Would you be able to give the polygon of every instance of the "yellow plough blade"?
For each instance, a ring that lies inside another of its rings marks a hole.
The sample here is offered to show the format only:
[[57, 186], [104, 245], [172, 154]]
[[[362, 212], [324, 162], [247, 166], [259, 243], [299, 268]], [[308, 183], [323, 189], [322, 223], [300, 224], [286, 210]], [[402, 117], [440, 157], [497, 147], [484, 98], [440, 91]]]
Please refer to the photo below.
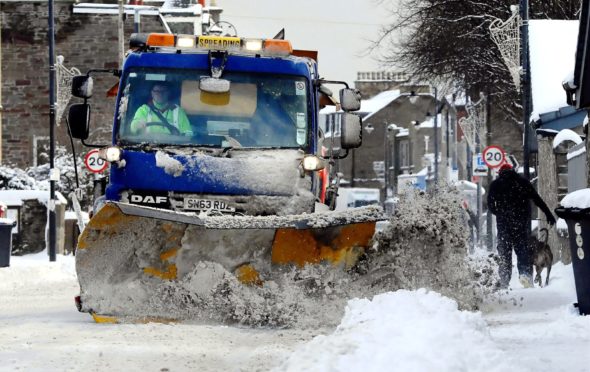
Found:
[[[199, 276], [202, 267], [216, 265], [212, 275], [222, 272], [232, 273], [235, 278], [244, 284], [259, 287], [272, 277], [274, 267], [288, 265], [301, 268], [308, 264], [328, 263], [346, 269], [354, 266], [358, 258], [369, 245], [375, 230], [375, 221], [383, 217], [378, 209], [368, 210], [357, 215], [335, 214], [280, 217], [206, 217], [109, 202], [103, 206], [91, 220], [79, 238], [76, 260], [76, 268], [81, 291], [81, 311], [90, 312], [96, 321], [102, 323], [116, 323], [130, 319], [176, 319], [184, 316], [174, 313], [178, 306], [173, 295], [182, 288], [184, 298], [193, 299], [208, 291], [204, 288], [210, 275]], [[192, 287], [185, 284], [191, 280], [197, 284], [196, 295], [190, 292]]]

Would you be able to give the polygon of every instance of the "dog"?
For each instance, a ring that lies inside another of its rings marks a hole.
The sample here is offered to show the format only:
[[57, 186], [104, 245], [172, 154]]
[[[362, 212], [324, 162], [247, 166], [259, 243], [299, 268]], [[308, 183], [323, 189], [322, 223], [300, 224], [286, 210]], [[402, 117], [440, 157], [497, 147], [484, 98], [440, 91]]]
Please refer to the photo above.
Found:
[[[553, 262], [553, 255], [549, 246], [547, 243], [548, 239], [548, 230], [545, 228], [540, 229], [537, 237], [531, 237], [530, 241], [529, 243], [532, 249], [533, 257], [533, 263], [535, 268], [536, 274], [534, 282], [539, 284], [540, 287], [544, 287], [543, 286], [541, 275], [542, 270], [546, 267], [547, 271], [545, 285], [546, 287], [549, 283], [549, 279], [552, 266]], [[545, 234], [544, 240], [537, 240], [538, 236], [539, 236], [544, 230]]]

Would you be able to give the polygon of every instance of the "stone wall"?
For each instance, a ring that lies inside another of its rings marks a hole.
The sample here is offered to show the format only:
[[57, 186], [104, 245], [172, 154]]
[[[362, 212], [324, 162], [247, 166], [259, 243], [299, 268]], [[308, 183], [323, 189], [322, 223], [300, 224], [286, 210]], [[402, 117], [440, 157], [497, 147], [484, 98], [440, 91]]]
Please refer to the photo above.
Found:
[[[37, 140], [38, 152], [42, 151], [49, 135], [49, 79], [47, 30], [48, 26], [47, 18], [48, 14], [47, 1], [19, 3], [1, 3], [2, 46], [2, 105], [4, 109], [2, 116], [2, 163], [26, 167], [35, 164], [34, 146]], [[118, 68], [118, 40], [116, 15], [104, 15], [72, 14], [72, 2], [55, 2], [56, 55], [64, 55], [66, 67], [77, 67], [83, 73], [92, 68]], [[117, 77], [104, 74], [95, 76], [95, 93], [90, 102], [92, 106], [90, 142], [109, 142], [113, 116], [114, 98], [106, 98], [106, 91], [117, 82]], [[142, 16], [142, 31], [157, 31], [162, 32], [163, 28], [156, 17]], [[61, 124], [56, 129], [57, 143], [69, 147], [65, 120], [61, 120]], [[133, 17], [128, 17], [125, 23], [126, 41], [133, 30]]]

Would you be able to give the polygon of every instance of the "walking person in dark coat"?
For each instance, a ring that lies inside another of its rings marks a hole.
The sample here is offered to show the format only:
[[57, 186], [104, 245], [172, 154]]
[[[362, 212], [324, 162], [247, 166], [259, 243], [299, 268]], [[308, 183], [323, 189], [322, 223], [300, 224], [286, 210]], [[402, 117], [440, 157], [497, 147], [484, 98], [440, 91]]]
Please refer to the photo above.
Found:
[[499, 267], [500, 283], [503, 288], [507, 288], [510, 281], [512, 269], [512, 250], [516, 252], [519, 280], [524, 287], [533, 287], [533, 252], [528, 243], [531, 210], [530, 201], [532, 200], [545, 214], [550, 225], [554, 225], [556, 220], [548, 207], [528, 180], [522, 177], [509, 164], [505, 164], [500, 167], [499, 177], [490, 184], [488, 196], [488, 208], [496, 217], [498, 233], [498, 252], [500, 260]]

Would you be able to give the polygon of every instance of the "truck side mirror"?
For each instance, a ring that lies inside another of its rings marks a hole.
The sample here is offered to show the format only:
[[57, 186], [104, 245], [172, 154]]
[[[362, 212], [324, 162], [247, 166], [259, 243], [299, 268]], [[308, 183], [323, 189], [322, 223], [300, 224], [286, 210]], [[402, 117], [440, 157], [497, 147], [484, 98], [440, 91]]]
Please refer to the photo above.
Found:
[[92, 77], [85, 75], [80, 75], [72, 77], [72, 86], [71, 91], [72, 95], [76, 97], [81, 98], [87, 99], [91, 97], [93, 93], [93, 81]]
[[356, 114], [344, 113], [341, 118], [341, 148], [346, 150], [360, 147], [362, 143], [362, 122], [361, 117]]
[[91, 112], [90, 105], [86, 103], [79, 104], [73, 104], [70, 108], [68, 114], [68, 121], [71, 131], [72, 137], [79, 139], [83, 141], [87, 139], [89, 135], [89, 131], [90, 115]]
[[356, 89], [345, 88], [340, 90], [340, 102], [342, 110], [346, 112], [359, 110], [361, 105], [361, 99], [360, 92]]

